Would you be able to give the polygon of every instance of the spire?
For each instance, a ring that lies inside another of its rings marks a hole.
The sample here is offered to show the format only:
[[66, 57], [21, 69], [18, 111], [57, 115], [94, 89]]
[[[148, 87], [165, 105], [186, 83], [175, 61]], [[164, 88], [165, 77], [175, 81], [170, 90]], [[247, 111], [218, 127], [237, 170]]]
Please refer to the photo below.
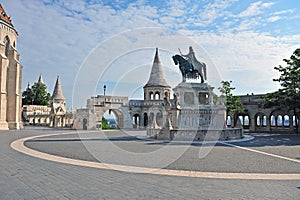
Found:
[[52, 100], [65, 100], [64, 96], [63, 95], [61, 86], [59, 78], [59, 76], [57, 76], [57, 78], [53, 93], [51, 99]]
[[13, 26], [12, 22], [10, 18], [6, 13], [4, 9], [0, 3], [0, 22], [10, 26], [13, 27]]
[[30, 89], [30, 83], [28, 81], [27, 89]]
[[144, 87], [155, 86], [157, 86], [170, 87], [166, 81], [164, 76], [162, 67], [158, 54], [158, 48], [156, 48], [156, 51], [154, 59], [152, 66], [152, 68], [151, 72], [150, 77], [147, 83]]
[[41, 72], [38, 80], [38, 83], [43, 83], [44, 85], [43, 77], [42, 79], [42, 75]]

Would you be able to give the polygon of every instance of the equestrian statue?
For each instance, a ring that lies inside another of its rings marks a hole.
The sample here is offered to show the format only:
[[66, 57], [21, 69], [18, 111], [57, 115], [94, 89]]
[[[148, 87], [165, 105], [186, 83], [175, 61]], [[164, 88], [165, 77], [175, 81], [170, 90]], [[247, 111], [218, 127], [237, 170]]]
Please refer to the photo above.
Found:
[[183, 83], [184, 82], [186, 82], [186, 79], [201, 79], [201, 83], [204, 83], [205, 80], [207, 80], [206, 69], [206, 64], [197, 60], [194, 52], [192, 46], [190, 46], [189, 49], [189, 53], [186, 55], [182, 54], [179, 48], [179, 51], [181, 55], [178, 55], [172, 56], [175, 65], [179, 64], [179, 68], [182, 74]]

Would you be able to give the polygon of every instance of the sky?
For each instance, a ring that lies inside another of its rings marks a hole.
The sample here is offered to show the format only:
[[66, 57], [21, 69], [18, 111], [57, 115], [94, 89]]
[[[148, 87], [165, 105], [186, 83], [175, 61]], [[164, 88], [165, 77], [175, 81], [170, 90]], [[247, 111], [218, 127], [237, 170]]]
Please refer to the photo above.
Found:
[[282, 59], [290, 57], [295, 49], [299, 48], [300, 34], [300, 1], [290, 0], [270, 0], [266, 1], [248, 0], [148, 0], [127, 1], [119, 0], [7, 0], [2, 0], [1, 3], [19, 34], [17, 49], [20, 54], [20, 60], [23, 66], [23, 91], [26, 87], [28, 82], [32, 83], [37, 81], [41, 72], [50, 93], [52, 93], [57, 75], [59, 75], [68, 109], [74, 108], [85, 107], [86, 99], [99, 94], [103, 94], [103, 85], [107, 86], [106, 95], [124, 95], [136, 99], [143, 99], [143, 87], [148, 80], [156, 47], [160, 48], [159, 53], [167, 81], [173, 89], [182, 80], [178, 68], [172, 61], [171, 56], [179, 53], [178, 47], [184, 54], [188, 53], [188, 47], [193, 46], [197, 59], [206, 63], [208, 76], [207, 82], [214, 87], [216, 93], [221, 80], [231, 80], [236, 88], [233, 94], [240, 95], [249, 93], [260, 94], [275, 91], [279, 86], [271, 80], [279, 76], [273, 67], [283, 64]]

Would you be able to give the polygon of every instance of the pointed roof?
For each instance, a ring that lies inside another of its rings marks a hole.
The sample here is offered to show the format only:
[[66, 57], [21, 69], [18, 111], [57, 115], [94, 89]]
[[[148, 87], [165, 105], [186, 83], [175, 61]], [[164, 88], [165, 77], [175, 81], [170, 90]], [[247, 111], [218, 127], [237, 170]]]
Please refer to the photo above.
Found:
[[57, 99], [58, 100], [65, 100], [65, 99], [63, 95], [61, 86], [59, 78], [59, 77], [58, 75], [56, 82], [53, 93], [51, 97], [51, 100]]
[[41, 72], [38, 80], [38, 83], [44, 83], [42, 76]]
[[144, 87], [160, 86], [163, 87], [170, 87], [166, 81], [166, 80], [163, 73], [162, 65], [159, 58], [158, 53], [158, 48], [156, 48], [156, 51], [154, 59], [152, 66], [152, 68], [149, 79], [147, 83]]
[[4, 9], [0, 3], [0, 22], [1, 22], [12, 27], [13, 29], [13, 25], [12, 22], [10, 18], [6, 13]]

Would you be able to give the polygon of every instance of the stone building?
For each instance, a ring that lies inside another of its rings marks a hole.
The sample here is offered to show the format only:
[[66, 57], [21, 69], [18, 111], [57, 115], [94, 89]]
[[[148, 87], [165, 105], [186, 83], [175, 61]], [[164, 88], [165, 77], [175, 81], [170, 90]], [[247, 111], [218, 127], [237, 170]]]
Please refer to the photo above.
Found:
[[[299, 116], [295, 116], [293, 111], [282, 108], [280, 106], [276, 106], [269, 108], [264, 108], [265, 101], [263, 97], [266, 96], [263, 94], [258, 95], [250, 94], [240, 96], [242, 104], [243, 104], [244, 112], [240, 113], [231, 113], [227, 121], [228, 126], [233, 126], [233, 119], [238, 116], [243, 126], [246, 131], [260, 133], [258, 132], [269, 133], [293, 133], [299, 123], [298, 122]], [[297, 113], [299, 114], [299, 110]]]
[[22, 67], [19, 60], [19, 54], [17, 50], [17, 43], [18, 33], [14, 27], [10, 18], [0, 3], [0, 88], [1, 92], [0, 103], [0, 130], [15, 129], [19, 129], [21, 125], [21, 94], [22, 72]]
[[[71, 112], [67, 112], [66, 107], [66, 100], [63, 94], [61, 85], [59, 77], [57, 77], [56, 83], [54, 88], [53, 93], [50, 99], [50, 105], [48, 106], [34, 105], [24, 105], [22, 108], [22, 118], [25, 126], [26, 125], [32, 125], [47, 126], [55, 128], [68, 127], [72, 127], [73, 123], [73, 113]], [[42, 75], [40, 75], [38, 81], [39, 82], [43, 83], [43, 80]]]
[[50, 99], [50, 106], [51, 110], [50, 115], [50, 127], [65, 127], [66, 125], [66, 112], [67, 114], [66, 107], [66, 100], [63, 94], [59, 78], [58, 76], [56, 82], [53, 92], [53, 93]]

